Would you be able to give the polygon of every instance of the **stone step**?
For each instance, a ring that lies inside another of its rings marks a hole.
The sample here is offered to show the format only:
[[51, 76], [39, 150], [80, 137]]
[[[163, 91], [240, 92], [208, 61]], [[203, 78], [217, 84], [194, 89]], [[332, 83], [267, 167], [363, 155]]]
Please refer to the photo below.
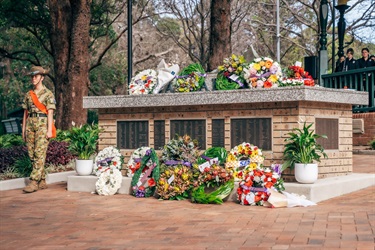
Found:
[[[319, 202], [369, 187], [375, 185], [375, 174], [367, 174], [353, 173], [348, 175], [343, 176], [331, 177], [317, 180], [314, 184], [284, 183], [287, 192], [305, 196], [305, 198], [314, 202]], [[95, 193], [95, 184], [98, 177], [92, 175], [90, 176], [84, 176], [72, 175], [68, 177], [68, 182], [67, 187], [68, 191], [85, 192]], [[131, 182], [131, 178], [127, 177], [123, 177], [122, 181], [122, 185], [118, 192], [120, 194], [130, 194], [131, 188], [130, 186]], [[237, 183], [228, 200], [232, 201], [236, 201], [236, 193], [238, 185]]]

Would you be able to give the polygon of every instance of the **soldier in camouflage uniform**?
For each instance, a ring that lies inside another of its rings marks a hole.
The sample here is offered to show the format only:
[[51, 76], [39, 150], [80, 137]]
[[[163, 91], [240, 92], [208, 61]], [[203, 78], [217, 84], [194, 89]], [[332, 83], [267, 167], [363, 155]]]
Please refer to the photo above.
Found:
[[27, 193], [35, 192], [39, 189], [43, 189], [47, 188], [46, 182], [45, 163], [47, 149], [49, 140], [52, 136], [53, 113], [56, 108], [55, 103], [55, 99], [53, 93], [43, 85], [44, 76], [49, 73], [48, 71], [39, 66], [33, 66], [29, 74], [33, 85], [33, 90], [39, 100], [39, 102], [46, 106], [49, 114], [45, 114], [36, 107], [29, 92], [25, 96], [22, 106], [24, 110], [22, 135], [24, 140], [26, 141], [29, 156], [32, 162], [33, 168], [30, 178], [31, 182], [22, 190]]

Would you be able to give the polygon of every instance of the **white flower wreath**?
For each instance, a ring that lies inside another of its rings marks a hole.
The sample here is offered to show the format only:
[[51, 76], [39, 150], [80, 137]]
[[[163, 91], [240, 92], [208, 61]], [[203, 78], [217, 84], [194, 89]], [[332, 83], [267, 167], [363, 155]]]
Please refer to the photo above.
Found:
[[[133, 152], [127, 164], [126, 168], [127, 172], [127, 176], [132, 178], [135, 172], [140, 166], [141, 159], [143, 158], [148, 150], [150, 150], [150, 147], [140, 147]], [[150, 164], [148, 161], [147, 166]]]
[[151, 69], [148, 69], [144, 70], [139, 73], [134, 77], [132, 79], [129, 86], [129, 94], [132, 95], [152, 94], [153, 91], [157, 84], [158, 80], [156, 71]]
[[122, 180], [122, 175], [120, 171], [121, 170], [116, 169], [106, 168], [100, 175], [96, 183], [96, 192], [100, 195], [114, 195], [118, 191], [121, 186]]
[[93, 172], [98, 176], [109, 167], [110, 168], [112, 169], [116, 169], [120, 170], [122, 166], [123, 161], [123, 157], [118, 149], [112, 146], [110, 146], [105, 148], [99, 152], [95, 159]]

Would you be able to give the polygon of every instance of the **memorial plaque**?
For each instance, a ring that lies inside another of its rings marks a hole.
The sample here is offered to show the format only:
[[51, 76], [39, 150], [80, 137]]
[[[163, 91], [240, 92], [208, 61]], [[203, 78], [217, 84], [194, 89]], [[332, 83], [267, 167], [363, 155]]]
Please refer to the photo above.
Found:
[[316, 118], [315, 123], [315, 133], [319, 135], [325, 135], [329, 138], [328, 139], [322, 138], [317, 139], [317, 143], [321, 144], [322, 145], [324, 149], [339, 149], [339, 130], [338, 119], [324, 118]]
[[225, 147], [225, 132], [224, 123], [224, 119], [212, 119], [212, 147]]
[[163, 120], [155, 120], [154, 123], [154, 149], [156, 150], [160, 150], [164, 147], [165, 143], [165, 121]]
[[192, 139], [196, 139], [198, 140], [200, 149], [205, 149], [206, 147], [206, 121], [204, 120], [173, 120], [172, 119], [170, 127], [171, 126], [170, 136], [171, 138], [175, 138], [176, 134], [182, 136], [186, 134], [190, 136]]
[[263, 150], [272, 150], [272, 125], [271, 118], [247, 118], [243, 119], [231, 119], [231, 148], [244, 142], [247, 142], [259, 147]]
[[149, 136], [148, 135], [148, 121], [121, 121], [117, 122], [117, 144], [119, 148], [124, 149], [136, 149], [143, 146], [149, 146], [148, 141]]

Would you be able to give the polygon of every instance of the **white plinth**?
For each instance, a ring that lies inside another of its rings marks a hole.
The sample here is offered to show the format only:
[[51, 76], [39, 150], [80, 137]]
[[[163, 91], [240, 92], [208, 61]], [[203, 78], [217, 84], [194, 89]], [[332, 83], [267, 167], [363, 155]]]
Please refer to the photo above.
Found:
[[[375, 185], [375, 174], [350, 174], [345, 176], [332, 177], [323, 179], [319, 179], [313, 184], [288, 183], [284, 183], [287, 192], [307, 196], [305, 198], [314, 202], [318, 202], [346, 194]], [[68, 177], [68, 191], [89, 192], [95, 192], [95, 185], [97, 178], [96, 176], [82, 176], [74, 175]], [[131, 178], [127, 177], [123, 177], [122, 185], [118, 193], [121, 194], [130, 194], [130, 190]], [[237, 182], [228, 200], [231, 201], [236, 201], [236, 194], [238, 186]]]
[[[73, 175], [68, 177], [67, 184], [67, 190], [69, 191], [84, 192], [95, 192], [95, 184], [98, 178], [98, 177], [94, 175], [86, 176]], [[121, 187], [117, 193], [120, 194], [130, 194], [131, 178], [122, 176], [122, 183]]]

